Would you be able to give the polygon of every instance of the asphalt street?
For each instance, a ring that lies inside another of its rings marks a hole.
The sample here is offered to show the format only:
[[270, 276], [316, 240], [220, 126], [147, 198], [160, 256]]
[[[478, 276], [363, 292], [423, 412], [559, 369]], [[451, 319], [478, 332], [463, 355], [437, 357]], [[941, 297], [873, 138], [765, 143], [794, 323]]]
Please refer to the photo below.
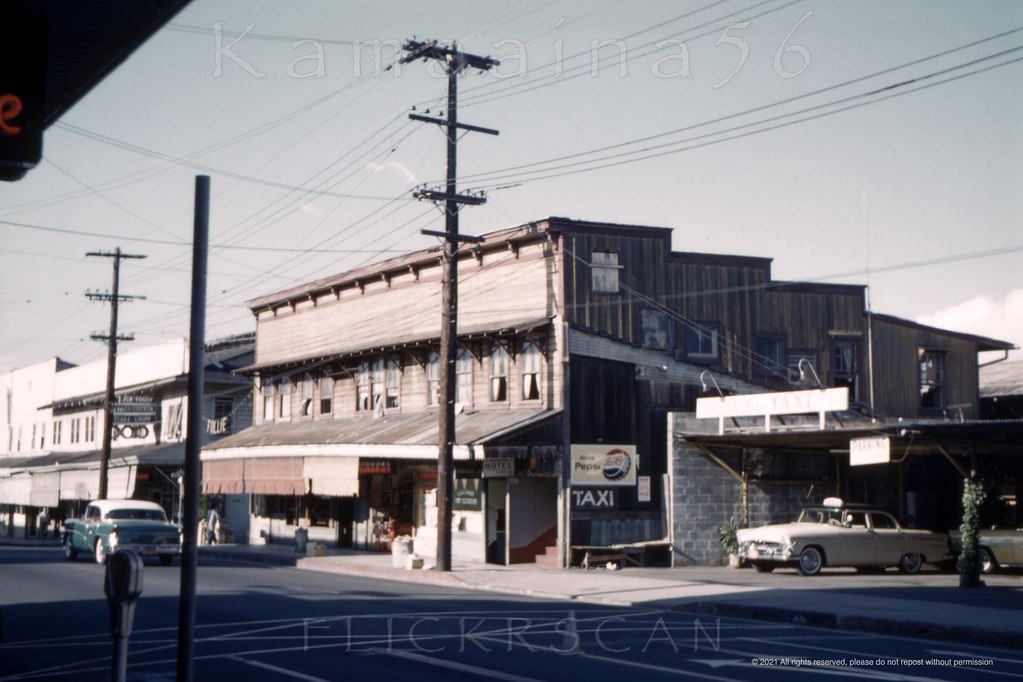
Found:
[[[195, 649], [195, 680], [442, 680], [463, 679], [532, 680], [672, 679], [719, 680], [963, 680], [1023, 678], [1023, 656], [1011, 650], [696, 614], [657, 604], [621, 607], [464, 590], [449, 586], [408, 583], [203, 558], [200, 568]], [[55, 548], [0, 547], [0, 624], [0, 680], [110, 680], [110, 636], [102, 584], [104, 569], [85, 559], [68, 563]], [[175, 679], [179, 568], [148, 564], [129, 651], [129, 680], [154, 681]]]

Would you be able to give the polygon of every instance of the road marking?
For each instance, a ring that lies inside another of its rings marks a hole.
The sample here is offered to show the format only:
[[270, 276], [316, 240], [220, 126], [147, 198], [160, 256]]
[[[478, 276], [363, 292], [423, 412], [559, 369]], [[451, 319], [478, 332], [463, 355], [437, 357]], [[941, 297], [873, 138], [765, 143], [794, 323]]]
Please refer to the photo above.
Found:
[[482, 676], [486, 678], [500, 680], [507, 682], [543, 682], [534, 678], [521, 676], [473, 665], [435, 658], [421, 654], [397, 650], [386, 651], [379, 650], [374, 652], [387, 655], [457, 671], [461, 673], [467, 673]]
[[249, 665], [267, 670], [308, 682], [332, 682], [324, 678], [320, 678], [259, 661], [250, 660], [237, 656], [227, 656], [226, 659]]

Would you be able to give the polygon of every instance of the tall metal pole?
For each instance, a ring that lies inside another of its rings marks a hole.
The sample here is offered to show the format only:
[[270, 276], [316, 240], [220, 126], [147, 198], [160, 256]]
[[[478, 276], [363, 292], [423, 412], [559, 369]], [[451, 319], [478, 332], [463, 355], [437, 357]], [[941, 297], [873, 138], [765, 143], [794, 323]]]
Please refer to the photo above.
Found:
[[181, 493], [184, 500], [183, 523], [183, 538], [179, 603], [177, 678], [178, 682], [192, 682], [194, 670], [194, 642], [197, 563], [197, 535], [200, 483], [200, 453], [203, 432], [201, 426], [204, 377], [206, 293], [210, 180], [208, 176], [196, 176], [189, 357], [187, 431], [185, 449], [185, 468]]

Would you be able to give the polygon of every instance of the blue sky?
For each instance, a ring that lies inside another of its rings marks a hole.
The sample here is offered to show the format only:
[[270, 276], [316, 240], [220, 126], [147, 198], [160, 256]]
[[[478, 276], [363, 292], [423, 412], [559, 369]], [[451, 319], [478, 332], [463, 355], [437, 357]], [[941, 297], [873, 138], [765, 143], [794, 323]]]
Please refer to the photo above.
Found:
[[42, 164], [20, 182], [0, 188], [0, 368], [24, 366], [57, 355], [76, 363], [94, 359], [106, 352], [88, 333], [107, 328], [107, 306], [87, 301], [83, 292], [110, 287], [110, 262], [84, 253], [115, 248], [149, 257], [122, 265], [122, 292], [147, 296], [122, 308], [122, 328], [143, 344], [187, 335], [193, 186], [197, 172], [213, 177], [208, 338], [253, 329], [244, 300], [435, 242], [418, 230], [442, 227], [442, 215], [431, 205], [410, 200], [412, 187], [444, 177], [444, 140], [437, 127], [407, 121], [408, 109], [443, 111], [445, 81], [423, 61], [388, 70], [405, 38], [457, 40], [463, 50], [503, 60], [497, 70], [460, 79], [460, 120], [501, 130], [497, 137], [469, 133], [460, 143], [460, 188], [488, 188], [488, 204], [463, 210], [462, 232], [481, 233], [552, 215], [673, 227], [675, 249], [773, 257], [775, 278], [869, 284], [874, 310], [1023, 344], [1023, 87], [1023, 3], [1011, 2], [749, 0], [657, 1], [393, 2], [367, 3], [196, 0], [47, 132]]

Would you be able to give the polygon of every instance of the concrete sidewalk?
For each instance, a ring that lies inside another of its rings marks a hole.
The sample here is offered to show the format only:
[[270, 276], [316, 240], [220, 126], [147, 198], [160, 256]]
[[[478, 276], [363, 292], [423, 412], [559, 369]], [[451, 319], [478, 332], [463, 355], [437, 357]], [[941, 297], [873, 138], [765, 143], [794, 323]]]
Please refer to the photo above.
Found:
[[200, 547], [200, 556], [289, 565], [302, 569], [406, 582], [415, 582], [523, 596], [619, 606], [645, 605], [730, 617], [810, 625], [883, 634], [939, 639], [1023, 649], [1023, 577], [1020, 573], [985, 576], [986, 588], [959, 589], [957, 574], [932, 571], [912, 576], [890, 573], [873, 575], [839, 572], [808, 578], [780, 571], [770, 574], [716, 567], [596, 569], [559, 569], [527, 564], [504, 566], [456, 563], [450, 572], [395, 568], [390, 554], [332, 549], [324, 556], [299, 556], [291, 546], [249, 546], [225, 545]]

